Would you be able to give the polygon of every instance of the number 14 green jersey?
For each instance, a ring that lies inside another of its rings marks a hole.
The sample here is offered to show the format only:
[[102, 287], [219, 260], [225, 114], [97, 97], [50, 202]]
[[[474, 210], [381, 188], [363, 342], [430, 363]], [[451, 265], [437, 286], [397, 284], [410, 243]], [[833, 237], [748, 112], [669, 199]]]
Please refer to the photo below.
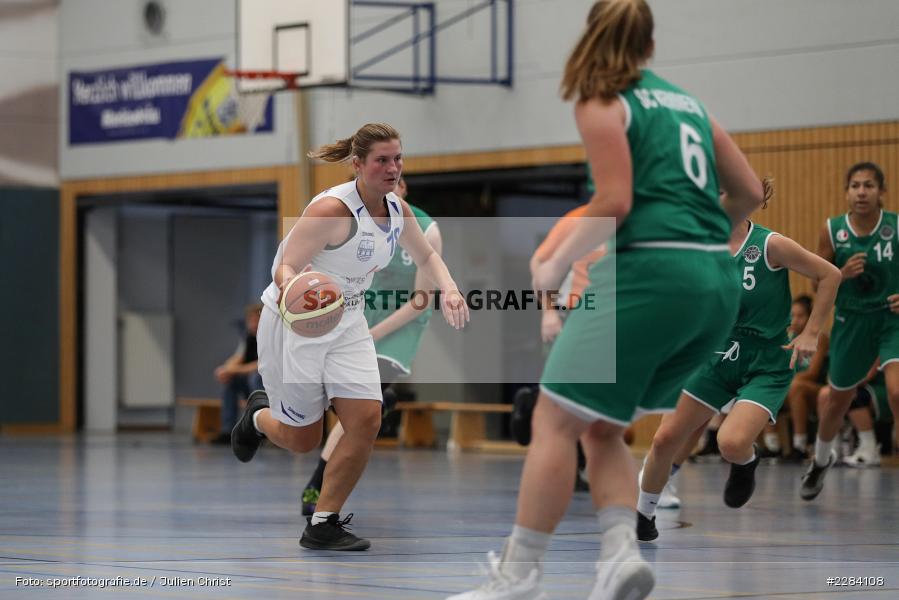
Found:
[[899, 293], [899, 263], [895, 262], [894, 254], [897, 249], [897, 213], [882, 210], [877, 224], [868, 235], [859, 236], [853, 228], [848, 213], [828, 219], [827, 223], [831, 243], [834, 250], [834, 264], [841, 269], [851, 257], [858, 253], [866, 253], [864, 272], [854, 278], [843, 281], [839, 289], [836, 301], [837, 308], [857, 312], [870, 312], [887, 309], [887, 297], [895, 293]]

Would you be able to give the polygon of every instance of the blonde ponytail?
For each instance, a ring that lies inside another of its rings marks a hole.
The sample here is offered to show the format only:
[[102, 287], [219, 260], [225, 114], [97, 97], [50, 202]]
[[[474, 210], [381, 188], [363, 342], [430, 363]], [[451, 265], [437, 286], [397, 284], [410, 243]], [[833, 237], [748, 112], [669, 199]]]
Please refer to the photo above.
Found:
[[398, 131], [390, 125], [385, 123], [369, 123], [360, 128], [352, 137], [339, 140], [331, 144], [324, 145], [309, 153], [308, 157], [329, 162], [341, 162], [355, 156], [362, 160], [369, 154], [374, 143], [401, 139]]
[[653, 48], [653, 33], [654, 25], [652, 13], [645, 0], [600, 0], [594, 4], [589, 13], [586, 28], [567, 61], [560, 87], [562, 96], [566, 100], [583, 101], [596, 98], [610, 100], [640, 78], [640, 69], [643, 63], [650, 58]]
[[347, 138], [336, 141], [335, 143], [323, 145], [316, 150], [308, 153], [308, 157], [328, 162], [341, 162], [347, 160], [352, 154], [352, 146], [353, 138]]

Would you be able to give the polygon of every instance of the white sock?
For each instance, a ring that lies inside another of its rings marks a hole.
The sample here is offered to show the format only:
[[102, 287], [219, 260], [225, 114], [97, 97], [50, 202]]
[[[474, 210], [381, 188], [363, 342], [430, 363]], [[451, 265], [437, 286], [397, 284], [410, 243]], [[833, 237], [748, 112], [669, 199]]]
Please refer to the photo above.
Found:
[[520, 580], [526, 579], [535, 568], [542, 575], [542, 559], [551, 540], [552, 534], [542, 532], [517, 525], [515, 525], [511, 535], [507, 539], [503, 551], [501, 562], [501, 571], [513, 579]]
[[828, 443], [820, 439], [820, 437], [816, 437], [814, 454], [815, 458], [814, 457], [815, 463], [819, 466], [826, 466], [830, 460], [834, 445], [838, 437], [836, 437]]
[[751, 457], [746, 461], [741, 463], [734, 463], [743, 466], [750, 464], [757, 458], [757, 454], [755, 450], [755, 448], [753, 448], [753, 452]]
[[801, 451], [805, 451], [807, 444], [807, 434], [794, 434], [792, 442], [794, 449]]
[[644, 515], [646, 517], [650, 519], [654, 516], [661, 494], [653, 494], [640, 490], [637, 505], [637, 511]]
[[874, 452], [876, 447], [876, 439], [873, 430], [869, 430], [867, 431], [858, 431], [859, 443], [859, 450], [865, 452]]
[[622, 506], [613, 506], [601, 510], [597, 513], [601, 538], [600, 557], [601, 561], [617, 554], [625, 547], [633, 552], [639, 552], [636, 539], [635, 516], [633, 508]]
[[329, 516], [336, 513], [330, 512], [326, 512], [315, 512], [311, 519], [311, 525], [316, 525], [325, 522]]
[[781, 452], [781, 447], [780, 440], [778, 434], [775, 432], [764, 433], [764, 441], [765, 445], [770, 451], [775, 452]]
[[261, 411], [261, 410], [256, 410], [253, 414], [252, 418], [254, 427], [259, 434], [264, 435], [264, 433], [260, 427], [258, 420]]

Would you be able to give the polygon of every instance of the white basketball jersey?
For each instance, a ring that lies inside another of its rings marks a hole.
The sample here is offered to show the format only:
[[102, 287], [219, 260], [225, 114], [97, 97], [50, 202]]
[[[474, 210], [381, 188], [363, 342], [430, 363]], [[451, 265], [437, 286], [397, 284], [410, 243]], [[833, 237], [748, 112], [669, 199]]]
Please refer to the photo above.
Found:
[[[355, 180], [326, 190], [312, 199], [309, 206], [326, 197], [336, 197], [348, 207], [355, 221], [355, 231], [347, 241], [338, 247], [327, 247], [312, 259], [312, 270], [324, 273], [332, 277], [342, 289], [345, 302], [344, 314], [339, 325], [334, 331], [341, 331], [363, 317], [364, 294], [371, 284], [374, 272], [386, 268], [397, 250], [404, 223], [402, 205], [399, 197], [391, 192], [386, 197], [389, 219], [387, 226], [381, 226], [371, 217], [358, 193]], [[279, 290], [274, 281], [263, 292], [262, 301], [267, 306], [278, 312], [277, 301]], [[279, 246], [272, 268], [272, 279], [282, 262], [284, 247], [293, 232], [293, 227]]]

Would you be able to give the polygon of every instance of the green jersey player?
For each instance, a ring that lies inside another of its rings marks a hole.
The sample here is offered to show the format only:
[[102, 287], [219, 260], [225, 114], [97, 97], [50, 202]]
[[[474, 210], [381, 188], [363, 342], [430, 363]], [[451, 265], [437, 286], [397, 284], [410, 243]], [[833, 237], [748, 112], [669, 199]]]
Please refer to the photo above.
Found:
[[881, 197], [885, 191], [884, 175], [878, 164], [863, 162], [852, 166], [846, 176], [846, 196], [849, 206], [848, 213], [829, 218], [820, 236], [818, 253], [841, 269], [843, 281], [838, 293], [831, 337], [830, 392], [819, 411], [819, 423], [814, 459], [802, 480], [801, 497], [811, 501], [821, 492], [825, 475], [836, 459], [833, 448], [838, 431], [860, 384], [864, 380], [871, 365], [879, 356], [881, 369], [884, 373], [888, 399], [894, 413], [899, 409], [899, 286], [899, 257], [893, 257], [899, 250], [897, 213], [883, 210]]
[[[833, 265], [789, 239], [747, 220], [744, 225], [735, 229], [730, 241], [736, 269], [741, 279], [740, 310], [727, 340], [687, 382], [674, 413], [665, 417], [656, 433], [644, 466], [638, 508], [638, 538], [649, 542], [658, 536], [654, 515], [656, 505], [672, 466], [672, 459], [697, 429], [702, 427], [716, 413], [729, 408], [728, 417], [718, 430], [718, 444], [722, 458], [731, 463], [731, 471], [724, 490], [724, 503], [736, 509], [749, 501], [755, 486], [754, 472], [760, 460], [753, 443], [769, 422], [773, 423], [785, 399], [797, 365], [815, 353], [821, 328], [833, 306], [841, 276]], [[790, 270], [806, 275], [818, 285], [818, 298], [803, 331], [789, 341], [787, 333], [792, 303], [788, 274]]]
[[[591, 598], [646, 598], [655, 583], [652, 570], [639, 554], [634, 531], [637, 472], [621, 433], [643, 411], [674, 403], [684, 379], [723, 341], [737, 313], [739, 280], [726, 250], [732, 224], [743, 222], [763, 200], [762, 185], [737, 146], [694, 97], [643, 67], [653, 54], [653, 16], [646, 0], [600, 0], [591, 7], [584, 31], [564, 68], [562, 97], [575, 100], [575, 119], [598, 187], [577, 226], [548, 259], [533, 266], [532, 273], [535, 290], [557, 290], [573, 261], [605, 243], [616, 225], [619, 233], [607, 256], [592, 265], [587, 293], [595, 294], [595, 310], [574, 310], [551, 348], [532, 422], [532, 439], [523, 470], [515, 525], [500, 558], [490, 554], [488, 583], [476, 591], [454, 596], [453, 600], [507, 600], [541, 598], [542, 559], [554, 531], [570, 501], [575, 476], [576, 442], [580, 438], [587, 456], [588, 479], [599, 522], [601, 544], [599, 568]], [[614, 358], [617, 368], [613, 383], [592, 376]], [[617, 343], [614, 357], [598, 357], [596, 345], [609, 338]], [[719, 180], [732, 194], [722, 205], [718, 198]]]

